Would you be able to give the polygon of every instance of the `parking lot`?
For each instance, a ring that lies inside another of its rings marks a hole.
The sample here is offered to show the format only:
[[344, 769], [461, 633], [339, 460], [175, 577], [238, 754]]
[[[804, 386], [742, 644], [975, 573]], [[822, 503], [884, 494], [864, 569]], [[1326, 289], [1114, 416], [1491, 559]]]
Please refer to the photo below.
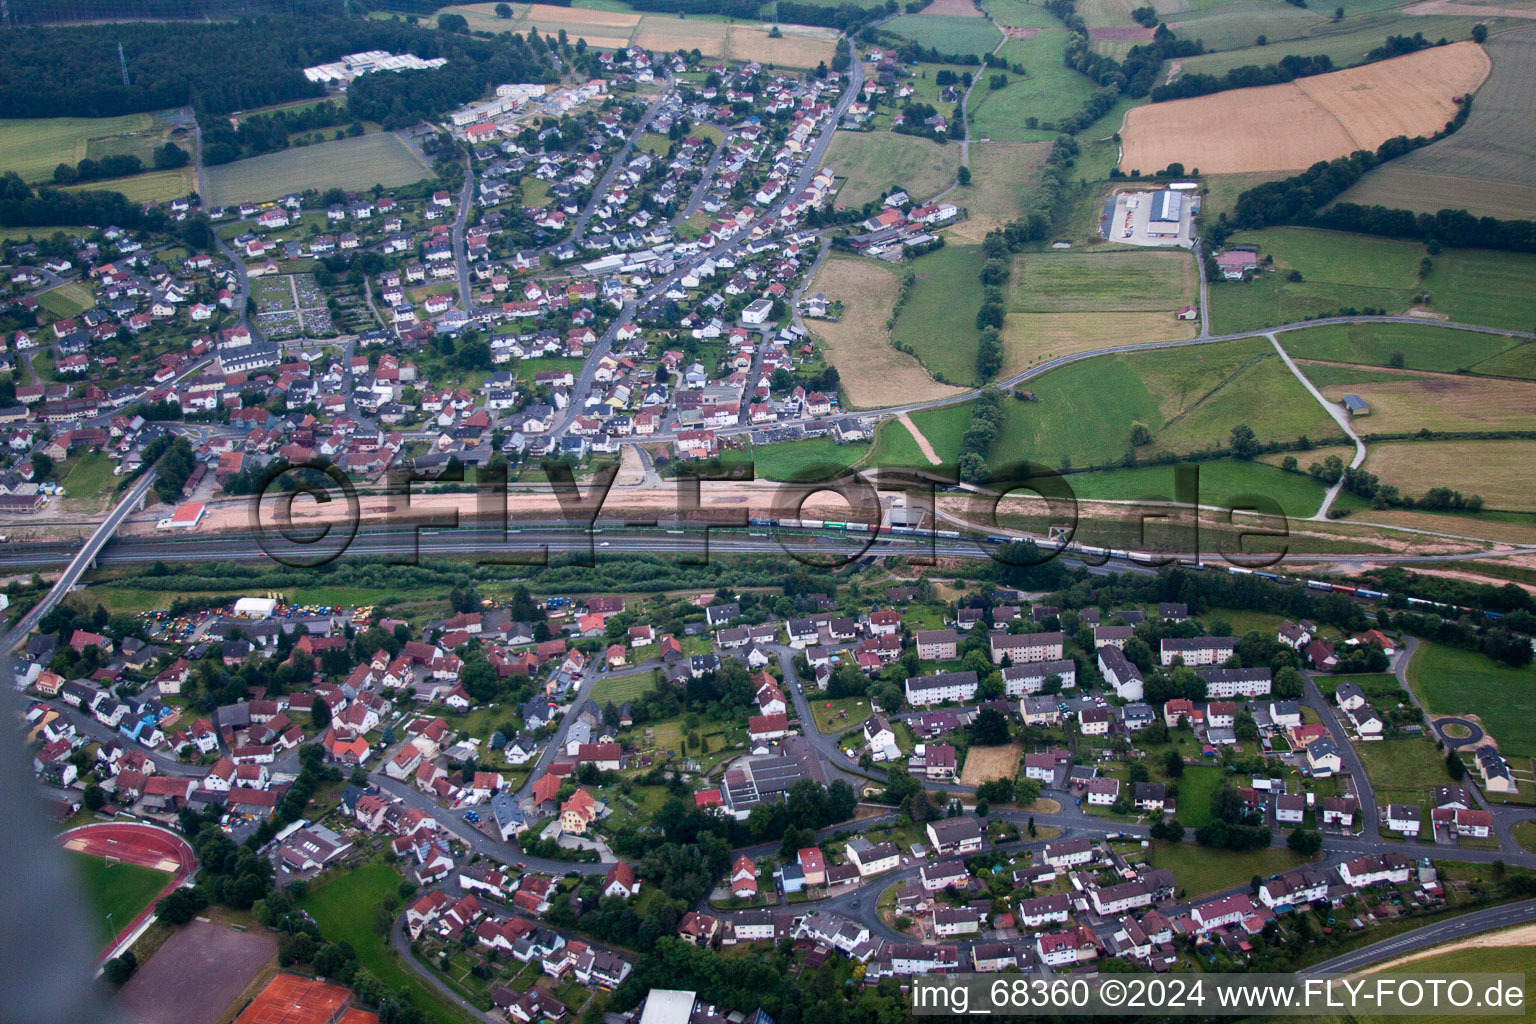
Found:
[[1100, 235], [1108, 240], [1142, 246], [1192, 246], [1193, 216], [1199, 211], [1200, 197], [1192, 191], [1182, 192], [1182, 207], [1181, 216], [1176, 229], [1172, 223], [1153, 225], [1151, 218], [1156, 193], [1152, 191], [1116, 192], [1107, 197], [1101, 218]]

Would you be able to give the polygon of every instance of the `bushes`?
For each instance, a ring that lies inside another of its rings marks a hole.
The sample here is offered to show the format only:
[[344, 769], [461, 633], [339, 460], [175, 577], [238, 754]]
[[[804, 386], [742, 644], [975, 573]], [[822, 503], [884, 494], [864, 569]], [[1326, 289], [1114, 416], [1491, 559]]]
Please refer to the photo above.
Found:
[[996, 388], [985, 388], [978, 396], [973, 406], [970, 423], [963, 437], [959, 451], [958, 468], [962, 480], [973, 483], [986, 479], [989, 475], [989, 467], [986, 460], [986, 455], [1002, 427], [1001, 393]]
[[1297, 78], [1321, 74], [1334, 70], [1333, 62], [1326, 54], [1311, 56], [1288, 55], [1278, 62], [1263, 66], [1251, 65], [1230, 69], [1220, 77], [1208, 74], [1195, 74], [1183, 75], [1169, 83], [1153, 88], [1149, 94], [1154, 102], [1199, 96], [1232, 89], [1287, 83]]

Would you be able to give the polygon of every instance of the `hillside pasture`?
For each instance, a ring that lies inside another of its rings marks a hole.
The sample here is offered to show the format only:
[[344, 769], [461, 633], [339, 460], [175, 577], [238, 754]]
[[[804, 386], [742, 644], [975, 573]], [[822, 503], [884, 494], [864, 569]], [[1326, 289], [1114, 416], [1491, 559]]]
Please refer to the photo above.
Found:
[[[1528, 286], [1536, 276], [1536, 255], [1475, 250], [1444, 250], [1434, 258], [1431, 273], [1421, 281], [1418, 274], [1425, 247], [1413, 242], [1302, 228], [1275, 228], [1233, 236], [1232, 245], [1253, 244], [1274, 264], [1247, 283], [1219, 282], [1210, 287], [1212, 329], [1225, 332], [1293, 323], [1346, 309], [1380, 308], [1393, 315], [1410, 310], [1414, 295], [1426, 290], [1432, 296], [1426, 311], [1460, 322], [1524, 330], [1536, 321], [1536, 295]], [[1289, 280], [1292, 269], [1302, 277], [1300, 281]]]
[[190, 164], [184, 168], [173, 170], [153, 171], [127, 177], [108, 179], [67, 187], [65, 191], [111, 191], [121, 193], [128, 200], [136, 203], [151, 202], [160, 203], [187, 196], [196, 190], [195, 170]]
[[974, 17], [929, 13], [925, 11], [917, 14], [903, 14], [884, 24], [881, 29], [913, 40], [923, 46], [933, 48], [944, 54], [983, 54], [991, 52], [1002, 40], [1002, 36], [987, 20]]
[[812, 321], [812, 329], [822, 337], [827, 360], [839, 370], [842, 390], [853, 408], [872, 408], [950, 396], [961, 390], [935, 382], [915, 357], [892, 348], [884, 324], [895, 301], [900, 282], [897, 271], [881, 262], [844, 256], [831, 256], [823, 263], [808, 291], [825, 293], [829, 299], [842, 302], [845, 311], [839, 322]]
[[[1262, 441], [1292, 440], [1303, 434], [1319, 443], [1341, 436], [1337, 426], [1280, 361], [1267, 340], [1255, 340], [1098, 356], [1067, 364], [1031, 380], [1027, 386], [1037, 396], [1033, 402], [1004, 401], [1005, 423], [990, 457], [1009, 462], [1025, 456], [1048, 465], [1080, 468], [1117, 466], [1128, 446], [1134, 423], [1146, 424], [1153, 440], [1138, 452], [1144, 460], [1163, 452], [1178, 454], [1229, 444], [1231, 427], [1246, 422]], [[963, 407], [914, 413], [911, 417], [944, 461], [952, 463], [967, 421]]]
[[0, 119], [0, 171], [14, 171], [28, 182], [51, 181], [56, 166], [61, 163], [75, 164], [89, 155], [89, 142], [144, 131], [154, 124], [153, 114], [142, 113], [106, 118], [63, 117], [28, 119]]
[[1286, 351], [1296, 359], [1389, 367], [1400, 356], [1403, 368], [1448, 373], [1467, 372], [1536, 380], [1536, 342], [1440, 327], [1433, 324], [1362, 323], [1325, 325], [1280, 333], [1279, 338]]
[[838, 205], [861, 208], [867, 202], [880, 199], [894, 189], [904, 189], [916, 202], [931, 196], [952, 183], [960, 160], [959, 146], [943, 146], [925, 138], [884, 132], [874, 133], [836, 132], [823, 162], [844, 180], [837, 194]]
[[[972, 138], [999, 141], [1048, 141], [1054, 137], [1054, 121], [1078, 112], [1095, 88], [1088, 78], [1065, 65], [1063, 55], [1070, 36], [1064, 26], [1056, 24], [1040, 28], [1032, 38], [1011, 38], [1004, 44], [999, 56], [1009, 63], [1022, 65], [1027, 73], [1023, 77], [1007, 72], [1008, 85], [1000, 90], [991, 90], [989, 79], [997, 70], [977, 69], [982, 80], [972, 92], [967, 112]], [[1029, 118], [1036, 118], [1036, 128], [1029, 128]]]
[[1433, 48], [1394, 59], [1277, 85], [1235, 90], [1133, 108], [1126, 116], [1121, 169], [1155, 171], [1176, 161], [1209, 174], [1298, 169], [1360, 149], [1376, 149], [1384, 140], [1400, 135], [1428, 135], [1442, 128], [1456, 114], [1453, 99], [1475, 91], [1488, 74], [1492, 64], [1480, 45], [1464, 42]]
[[1398, 486], [1403, 493], [1417, 497], [1431, 487], [1447, 486], [1468, 496], [1481, 495], [1487, 508], [1520, 511], [1536, 511], [1536, 496], [1532, 493], [1526, 473], [1536, 458], [1536, 440], [1499, 440], [1377, 443], [1369, 446], [1364, 469], [1379, 476], [1382, 482]]
[[1463, 208], [1476, 215], [1518, 219], [1536, 219], [1536, 186], [1532, 186], [1529, 169], [1536, 160], [1536, 127], [1530, 112], [1536, 108], [1536, 27], [1503, 33], [1489, 39], [1486, 47], [1493, 66], [1488, 79], [1478, 91], [1468, 122], [1453, 135], [1375, 169], [1340, 197], [1340, 201], [1432, 212], [1447, 208]]
[[971, 185], [956, 189], [946, 197], [966, 210], [967, 218], [946, 231], [952, 240], [980, 244], [989, 232], [1021, 217], [1025, 211], [1024, 199], [1028, 191], [1036, 182], [1051, 144], [1045, 142], [972, 142], [970, 146]]
[[1404, 374], [1373, 381], [1332, 385], [1319, 389], [1331, 401], [1340, 402], [1344, 394], [1357, 394], [1370, 405], [1370, 416], [1359, 418], [1354, 428], [1363, 435], [1413, 433], [1425, 428], [1432, 431], [1491, 431], [1528, 429], [1536, 416], [1536, 383], [1438, 374]]
[[429, 176], [431, 169], [394, 133], [379, 133], [292, 149], [205, 168], [206, 201], [213, 205], [230, 205], [243, 201], [258, 201], [308, 189], [324, 190], [333, 187], [351, 190], [369, 188], [375, 184], [393, 187], [408, 184]]

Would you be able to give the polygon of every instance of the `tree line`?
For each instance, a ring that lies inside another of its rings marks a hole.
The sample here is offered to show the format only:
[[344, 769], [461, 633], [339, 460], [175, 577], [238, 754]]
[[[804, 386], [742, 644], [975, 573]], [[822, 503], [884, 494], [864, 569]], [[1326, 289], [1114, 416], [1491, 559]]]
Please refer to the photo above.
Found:
[[[140, 173], [145, 169], [141, 158], [135, 154], [117, 154], [93, 160], [89, 158], [83, 159], [77, 164], [59, 163], [52, 174], [54, 183], [64, 185], [129, 176]], [[173, 143], [167, 141], [163, 146], [157, 147], [153, 152], [152, 160], [154, 169], [161, 170], [181, 168], [190, 162], [190, 156], [185, 150]]]

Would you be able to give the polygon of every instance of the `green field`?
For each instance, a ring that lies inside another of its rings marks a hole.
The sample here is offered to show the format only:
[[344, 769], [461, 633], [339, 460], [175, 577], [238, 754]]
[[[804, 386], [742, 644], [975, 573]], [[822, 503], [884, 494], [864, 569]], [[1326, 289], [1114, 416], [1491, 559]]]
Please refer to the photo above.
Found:
[[153, 171], [127, 177], [108, 179], [68, 187], [65, 191], [109, 191], [121, 193], [127, 199], [136, 203], [149, 202], [161, 203], [186, 196], [195, 191], [194, 173], [190, 167], [176, 170]]
[[1373, 170], [1339, 199], [1432, 213], [1444, 208], [1464, 208], [1476, 215], [1515, 219], [1536, 218], [1536, 190], [1528, 173], [1518, 169], [1536, 160], [1536, 132], [1529, 114], [1536, 99], [1536, 28], [1529, 27], [1491, 37], [1485, 47], [1494, 65], [1488, 80], [1479, 88], [1468, 122], [1452, 135]]
[[[1007, 86], [999, 90], [991, 90], [989, 79], [996, 70], [983, 68], [976, 71], [982, 80], [972, 92], [967, 112], [972, 138], [999, 141], [1025, 141], [1048, 140], [1054, 137], [1054, 122], [1080, 110], [1095, 88], [1091, 79], [1064, 65], [1064, 51], [1071, 36], [1064, 26], [1057, 24], [1042, 28], [1033, 39], [1009, 39], [998, 55], [1009, 63], [1022, 65], [1027, 73], [1022, 77], [1009, 73]], [[1029, 118], [1037, 119], [1034, 128], [1029, 127]]]
[[[1212, 330], [1225, 333], [1295, 322], [1349, 308], [1379, 308], [1393, 315], [1408, 310], [1416, 293], [1427, 290], [1432, 297], [1431, 309], [1456, 321], [1488, 326], [1528, 329], [1536, 317], [1536, 294], [1527, 286], [1536, 276], [1536, 255], [1447, 249], [1434, 259], [1431, 273], [1421, 282], [1417, 275], [1425, 250], [1417, 243], [1303, 228], [1276, 228], [1233, 236], [1232, 244], [1257, 244], [1261, 255], [1273, 257], [1274, 266], [1247, 283], [1221, 282], [1210, 288]], [[1301, 274], [1299, 283], [1288, 279], [1292, 270]]]
[[1536, 380], [1536, 343], [1514, 339], [1424, 325], [1375, 323], [1327, 325], [1286, 332], [1278, 336], [1288, 353], [1295, 358], [1386, 367], [1391, 365], [1395, 356], [1402, 355], [1402, 368], [1451, 373], [1469, 372]]
[[[1289, 518], [1305, 518], [1316, 512], [1327, 490], [1321, 483], [1302, 473], [1287, 472], [1260, 462], [1223, 459], [1194, 463], [1199, 475], [1199, 500], [1201, 504], [1234, 507], [1245, 506], [1244, 496], [1259, 495], [1276, 501]], [[1175, 466], [1149, 466], [1143, 467], [1070, 474], [1065, 479], [1078, 498], [1108, 500], [1173, 500], [1175, 496]]]
[[841, 206], [860, 207], [872, 200], [877, 200], [897, 189], [905, 190], [916, 203], [937, 194], [953, 181], [960, 159], [960, 147], [940, 145], [922, 137], [881, 132], [873, 133], [837, 132], [829, 148], [825, 162], [838, 176], [846, 179], [837, 193], [837, 201]]
[[1358, 743], [1356, 749], [1378, 794], [1387, 790], [1408, 791], [1422, 791], [1451, 782], [1443, 756], [1437, 752], [1433, 743], [1428, 738], [1418, 737]]
[[902, 15], [884, 24], [882, 29], [913, 40], [924, 46], [933, 48], [944, 54], [988, 54], [1002, 39], [1000, 33], [984, 18], [919, 13], [911, 15]]
[[856, 442], [840, 444], [830, 438], [823, 437], [768, 445], [754, 446], [740, 459], [727, 459], [726, 462], [751, 461], [756, 478], [781, 481], [797, 479], [832, 477], [862, 462], [871, 450], [871, 444]]
[[95, 304], [94, 296], [89, 287], [80, 281], [72, 281], [62, 285], [38, 296], [38, 303], [41, 308], [56, 317], [67, 318], [74, 316]]
[[543, 357], [523, 359], [517, 364], [516, 375], [519, 381], [531, 382], [538, 373], [566, 370], [579, 376], [585, 361], [579, 358]]
[[95, 500], [115, 485], [114, 462], [101, 450], [92, 450], [61, 467], [66, 473], [61, 479], [70, 499], [82, 499]]
[[142, 911], [172, 880], [170, 873], [123, 862], [115, 863], [109, 866], [104, 858], [68, 851], [65, 858], [74, 865], [82, 884], [92, 916], [92, 924], [97, 940], [104, 947]]
[[1194, 260], [1185, 252], [1133, 251], [1045, 251], [1016, 255], [1012, 275], [1005, 290], [1009, 312], [1082, 312], [1171, 310], [1195, 301], [1199, 295]]
[[[634, 700], [649, 690], [654, 682], [651, 673], [637, 673], [632, 675], [622, 676], [601, 676], [586, 697], [602, 705], [610, 701], [617, 703]], [[648, 649], [642, 648], [635, 653], [634, 658], [649, 657]]]
[[88, 140], [144, 130], [154, 125], [153, 115], [141, 113], [107, 118], [88, 118], [66, 117], [34, 119], [0, 119], [0, 171], [14, 170], [28, 182], [51, 181], [54, 170], [59, 163], [75, 164], [87, 156]]
[[1254, 875], [1265, 877], [1297, 867], [1307, 860], [1280, 846], [1239, 853], [1199, 846], [1191, 842], [1173, 844], [1154, 840], [1151, 850], [1151, 862], [1154, 866], [1172, 869], [1174, 873], [1181, 898], [1195, 899], [1205, 895], [1239, 887], [1246, 887]]
[[[1060, 367], [1031, 382], [1035, 402], [1003, 401], [1004, 425], [989, 457], [999, 464], [1026, 458], [1058, 468], [1065, 459], [1078, 468], [1117, 466], [1129, 443], [1134, 422], [1147, 424], [1153, 441], [1139, 451], [1143, 459], [1164, 451], [1183, 453], [1229, 444], [1232, 426], [1248, 423], [1262, 442], [1294, 439], [1304, 434], [1316, 443], [1340, 436], [1337, 426], [1281, 363], [1266, 340], [1255, 340], [1094, 357]], [[968, 421], [969, 403], [914, 413], [911, 418], [946, 463], [955, 460]], [[1216, 487], [1248, 490], [1250, 483], [1278, 491], [1276, 499], [1305, 507], [1313, 492], [1258, 465], [1240, 467], [1212, 468]], [[880, 433], [875, 462], [882, 464], [910, 453], [901, 432], [892, 429]], [[1120, 490], [1141, 490], [1141, 479], [1106, 474], [1105, 495]], [[1089, 489], [1099, 486], [1074, 474], [1072, 485], [1082, 478]]]
[[[1222, 769], [1213, 765], [1202, 766], [1186, 766], [1183, 775], [1178, 778], [1177, 817], [1182, 824], [1196, 828], [1210, 823], [1210, 799], [1222, 779]], [[1180, 884], [1188, 885], [1187, 880], [1180, 876]]]
[[405, 966], [390, 946], [388, 936], [380, 936], [373, 929], [373, 906], [395, 894], [403, 876], [382, 860], [374, 860], [355, 869], [336, 874], [313, 887], [301, 906], [315, 919], [324, 938], [333, 942], [349, 941], [357, 953], [358, 964], [390, 987], [407, 991], [416, 1007], [443, 1024], [456, 1024], [467, 1019], [464, 1013], [428, 988], [415, 973]]
[[1536, 715], [1536, 665], [1517, 669], [1500, 665], [1475, 652], [1421, 642], [1408, 670], [1408, 679], [1427, 710], [1436, 714], [1477, 714], [1506, 756], [1528, 756], [1536, 754], [1536, 739], [1530, 729], [1530, 723]]
[[367, 189], [378, 183], [388, 188], [411, 183], [429, 176], [432, 170], [393, 133], [381, 133], [286, 150], [206, 168], [205, 172], [208, 194], [204, 200], [214, 205], [227, 205], [248, 200], [263, 200], [306, 189], [322, 190], [335, 187], [351, 190]]
[[[1514, 945], [1481, 948], [1473, 947], [1453, 950], [1414, 960], [1389, 968], [1389, 973], [1421, 975], [1461, 976], [1476, 973], [1504, 973], [1525, 975], [1524, 1004], [1517, 1013], [1500, 1017], [1511, 1024], [1527, 1024], [1536, 1019], [1536, 1012], [1532, 1011], [1533, 981], [1532, 963], [1536, 956], [1536, 950], [1529, 946]], [[1451, 1024], [1466, 1018], [1448, 1014], [1419, 1016], [1414, 1019], [1423, 1024]], [[1390, 1021], [1402, 1021], [1402, 1017], [1391, 1018], [1379, 1016], [1355, 1015], [1349, 1018], [1354, 1024], [1386, 1024]]]
[[979, 276], [984, 262], [980, 246], [950, 245], [911, 261], [915, 283], [892, 331], [892, 338], [911, 349], [935, 379], [954, 384], [971, 384], [976, 378], [976, 351], [980, 335], [974, 320], [983, 303]]
[[1536, 821], [1530, 820], [1525, 820], [1514, 825], [1511, 831], [1513, 838], [1528, 852], [1536, 853]]

